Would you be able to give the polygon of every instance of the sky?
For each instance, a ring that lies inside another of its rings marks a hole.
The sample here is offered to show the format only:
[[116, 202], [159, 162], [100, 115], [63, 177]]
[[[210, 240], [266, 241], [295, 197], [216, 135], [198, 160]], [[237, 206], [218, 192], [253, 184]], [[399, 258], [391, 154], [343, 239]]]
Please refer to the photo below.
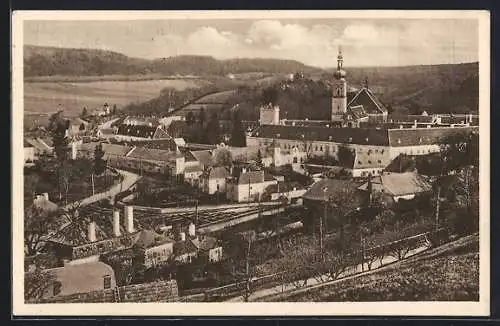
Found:
[[153, 59], [179, 55], [208, 55], [219, 59], [236, 58], [273, 58], [297, 60], [306, 64], [324, 68], [336, 66], [336, 55], [340, 44], [344, 55], [344, 66], [360, 67], [365, 66], [396, 66], [471, 62], [478, 61], [478, 21], [473, 19], [356, 19], [266, 19], [260, 20], [240, 19], [182, 20], [82, 21], [24, 21], [24, 44], [78, 48], [93, 48], [111, 50], [133, 57]]

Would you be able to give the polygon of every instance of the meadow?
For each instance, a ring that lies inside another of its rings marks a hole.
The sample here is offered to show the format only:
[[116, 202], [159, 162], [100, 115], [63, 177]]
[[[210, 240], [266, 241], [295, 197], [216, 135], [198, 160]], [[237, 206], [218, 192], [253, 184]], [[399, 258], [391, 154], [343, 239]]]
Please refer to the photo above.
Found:
[[104, 79], [98, 80], [91, 80], [73, 81], [52, 81], [48, 80], [33, 82], [26, 82], [24, 85], [24, 114], [47, 114], [58, 110], [62, 108], [67, 116], [75, 116], [79, 114], [84, 106], [89, 110], [102, 107], [105, 102], [112, 106], [116, 104], [118, 108], [122, 107], [130, 103], [136, 103], [143, 102], [158, 97], [162, 89], [168, 87], [183, 90], [187, 88], [196, 88], [205, 84], [204, 80], [194, 79], [150, 79], [108, 80]]

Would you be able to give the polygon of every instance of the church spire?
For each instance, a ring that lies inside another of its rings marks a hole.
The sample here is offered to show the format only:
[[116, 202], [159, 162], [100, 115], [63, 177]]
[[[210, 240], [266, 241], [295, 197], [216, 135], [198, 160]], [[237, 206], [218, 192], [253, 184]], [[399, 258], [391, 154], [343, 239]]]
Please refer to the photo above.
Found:
[[340, 45], [339, 47], [337, 59], [337, 70], [341, 70], [343, 65], [343, 61], [342, 48]]

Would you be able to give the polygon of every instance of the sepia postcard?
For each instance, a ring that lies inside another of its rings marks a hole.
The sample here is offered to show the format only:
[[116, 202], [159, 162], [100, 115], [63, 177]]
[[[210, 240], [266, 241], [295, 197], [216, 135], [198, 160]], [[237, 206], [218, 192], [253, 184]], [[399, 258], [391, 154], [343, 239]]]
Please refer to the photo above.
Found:
[[488, 316], [490, 299], [489, 206], [490, 17], [488, 11], [268, 11], [19, 11], [12, 13], [13, 265], [13, 314], [21, 316], [79, 315], [224, 316], [340, 316], [344, 315]]

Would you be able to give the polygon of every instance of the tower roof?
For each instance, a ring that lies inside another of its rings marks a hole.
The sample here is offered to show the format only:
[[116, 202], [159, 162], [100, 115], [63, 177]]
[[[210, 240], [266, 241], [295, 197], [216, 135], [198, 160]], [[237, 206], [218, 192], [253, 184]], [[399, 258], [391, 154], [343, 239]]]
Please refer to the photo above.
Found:
[[346, 72], [342, 69], [343, 63], [343, 59], [342, 50], [340, 46], [337, 58], [337, 69], [335, 73], [334, 72], [334, 76], [336, 79], [340, 79], [345, 78], [346, 74]]

